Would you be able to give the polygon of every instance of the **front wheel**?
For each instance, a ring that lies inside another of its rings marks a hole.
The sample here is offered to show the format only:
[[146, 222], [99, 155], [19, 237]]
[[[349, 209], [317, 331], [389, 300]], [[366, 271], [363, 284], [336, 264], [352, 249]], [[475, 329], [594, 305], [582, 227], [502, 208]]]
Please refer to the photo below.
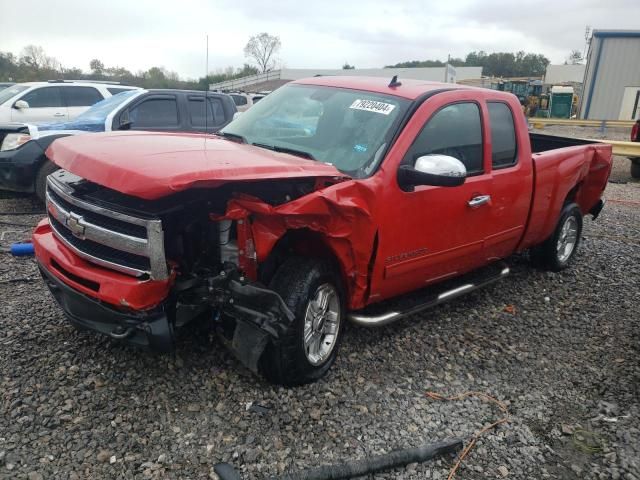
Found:
[[35, 183], [35, 193], [38, 199], [44, 203], [46, 200], [46, 183], [48, 175], [60, 169], [60, 167], [48, 160], [47, 159], [43, 165], [40, 168], [36, 176]]
[[271, 288], [279, 294], [296, 318], [286, 329], [282, 337], [268, 347], [261, 360], [261, 373], [270, 381], [277, 384], [292, 386], [313, 382], [325, 375], [335, 361], [341, 339], [345, 321], [344, 308], [344, 296], [341, 278], [332, 266], [323, 260], [295, 257], [288, 259], [277, 271], [270, 284]]
[[579, 244], [582, 230], [582, 214], [577, 204], [573, 203], [566, 204], [561, 212], [559, 221], [551, 237], [541, 244], [532, 249], [531, 254], [535, 262], [548, 269], [554, 271], [559, 271], [568, 267], [576, 252]]

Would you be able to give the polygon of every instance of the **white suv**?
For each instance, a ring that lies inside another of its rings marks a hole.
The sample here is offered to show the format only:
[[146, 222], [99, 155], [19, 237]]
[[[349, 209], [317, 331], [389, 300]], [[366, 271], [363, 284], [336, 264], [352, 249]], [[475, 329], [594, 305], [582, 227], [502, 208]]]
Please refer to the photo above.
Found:
[[266, 96], [269, 92], [246, 93], [244, 92], [232, 92], [228, 93], [233, 100], [239, 113], [247, 110], [256, 103]]
[[48, 82], [35, 82], [16, 84], [0, 91], [0, 123], [13, 122], [27, 123], [46, 122], [64, 122], [73, 119], [85, 111], [94, 104], [104, 99], [121, 92], [138, 88], [111, 83], [68, 81], [50, 81]]

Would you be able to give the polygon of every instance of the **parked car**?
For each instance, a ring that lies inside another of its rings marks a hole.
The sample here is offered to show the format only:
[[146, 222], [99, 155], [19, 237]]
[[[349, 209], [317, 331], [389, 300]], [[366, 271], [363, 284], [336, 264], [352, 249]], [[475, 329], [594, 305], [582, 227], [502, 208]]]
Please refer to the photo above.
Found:
[[91, 106], [104, 99], [121, 92], [138, 88], [114, 83], [106, 83], [71, 81], [59, 81], [35, 82], [15, 84], [0, 91], [0, 123], [11, 122], [29, 123], [40, 122], [58, 122], [72, 120], [84, 112]]
[[43, 124], [14, 124], [0, 125], [0, 189], [34, 193], [44, 202], [47, 176], [59, 168], [47, 159], [45, 151], [54, 140], [62, 137], [95, 132], [106, 132], [114, 130], [131, 130], [193, 132], [215, 132], [231, 121], [236, 110], [233, 101], [225, 94], [207, 93], [209, 105], [206, 123], [204, 113], [204, 92], [179, 90], [152, 90], [134, 89], [117, 94], [98, 103], [71, 122]]
[[0, 91], [11, 86], [15, 84], [16, 83], [10, 82], [0, 82]]
[[269, 92], [264, 93], [262, 92], [256, 93], [234, 92], [229, 93], [229, 94], [233, 100], [239, 112], [243, 112], [247, 110], [255, 104], [266, 96]]
[[[599, 216], [612, 163], [611, 145], [529, 133], [517, 97], [508, 93], [449, 84], [356, 77], [319, 77], [293, 82], [275, 91], [224, 128], [217, 137], [167, 133], [119, 132], [59, 139], [46, 153], [62, 169], [48, 177], [47, 216], [35, 229], [32, 241], [45, 282], [73, 324], [121, 340], [158, 349], [171, 349], [175, 332], [199, 317], [206, 318], [245, 365], [275, 383], [293, 386], [323, 377], [335, 360], [346, 320], [369, 326], [382, 325], [473, 290], [508, 274], [509, 267], [498, 261], [529, 248], [537, 262], [557, 272], [573, 261], [581, 236], [583, 215]], [[286, 135], [270, 118], [289, 119]], [[315, 116], [313, 130], [309, 129], [311, 111]]]
[[[630, 171], [632, 178], [640, 178], [640, 158], [636, 157], [630, 157], [629, 159], [631, 162], [631, 169]], [[640, 119], [638, 119], [632, 128], [630, 138], [631, 142], [640, 142]]]

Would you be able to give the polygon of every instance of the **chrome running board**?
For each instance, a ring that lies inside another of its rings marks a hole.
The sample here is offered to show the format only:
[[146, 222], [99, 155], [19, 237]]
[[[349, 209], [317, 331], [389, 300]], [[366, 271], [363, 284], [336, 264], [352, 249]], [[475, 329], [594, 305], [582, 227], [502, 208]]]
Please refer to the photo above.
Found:
[[476, 282], [465, 282], [461, 285], [444, 291], [438, 294], [430, 296], [427, 301], [412, 306], [404, 310], [400, 309], [392, 309], [383, 313], [368, 315], [366, 309], [350, 313], [348, 317], [350, 321], [356, 324], [367, 327], [376, 327], [388, 324], [410, 315], [418, 313], [422, 311], [476, 290], [496, 281], [508, 275], [510, 271], [509, 267], [504, 266], [497, 274], [485, 277]]

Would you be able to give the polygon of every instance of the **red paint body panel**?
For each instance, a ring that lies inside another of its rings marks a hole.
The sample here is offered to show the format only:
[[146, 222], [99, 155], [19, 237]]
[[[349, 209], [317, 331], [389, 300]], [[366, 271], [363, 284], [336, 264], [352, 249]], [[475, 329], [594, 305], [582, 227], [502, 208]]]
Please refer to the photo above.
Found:
[[[422, 95], [431, 91], [444, 89], [461, 90], [469, 90], [473, 88], [455, 84], [427, 81], [421, 80], [401, 79], [401, 85], [397, 87], [389, 87], [391, 78], [375, 77], [360, 77], [338, 76], [331, 77], [322, 76], [298, 80], [292, 83], [297, 84], [327, 86], [350, 89], [360, 90], [369, 92], [396, 96], [412, 100], [416, 99]], [[477, 91], [481, 89], [474, 89]]]
[[[80, 258], [73, 253], [54, 237], [49, 222], [45, 219], [40, 222], [34, 231], [32, 238], [36, 256], [40, 264], [56, 277], [79, 292], [113, 305], [134, 310], [148, 310], [160, 304], [167, 296], [173, 283], [173, 278], [163, 281], [141, 281], [133, 277], [104, 268], [99, 267]], [[87, 287], [85, 282], [78, 282], [79, 278], [97, 284], [98, 290]], [[60, 270], [56, 263], [65, 270]], [[70, 277], [68, 273], [72, 274], [75, 278]]]
[[[371, 281], [370, 302], [383, 300], [474, 269], [513, 253], [524, 231], [531, 201], [532, 175], [528, 131], [517, 101], [512, 95], [481, 89], [456, 89], [448, 92], [441, 93], [426, 101], [416, 112], [389, 153], [381, 168], [370, 181], [379, 188], [378, 194], [383, 200], [378, 201], [380, 209], [376, 218], [379, 226], [379, 247]], [[416, 187], [414, 192], [405, 192], [398, 186], [396, 173], [404, 155], [429, 118], [445, 105], [461, 101], [476, 102], [480, 108], [483, 125], [484, 157], [484, 174], [469, 177], [462, 186], [452, 188], [425, 186]], [[489, 99], [509, 103], [515, 120], [520, 159], [516, 166], [493, 172], [491, 168], [491, 134], [486, 103]], [[474, 195], [491, 195], [491, 203], [472, 210], [467, 203]], [[397, 259], [408, 252], [421, 252], [408, 259]]]
[[534, 196], [527, 231], [517, 250], [522, 250], [540, 243], [550, 236], [554, 228], [567, 195], [577, 185], [578, 189], [575, 199], [584, 215], [599, 201], [606, 186], [612, 166], [612, 146], [604, 144], [591, 144], [557, 149], [532, 155], [535, 173]]
[[251, 213], [253, 237], [258, 262], [264, 262], [275, 245], [290, 229], [307, 229], [322, 234], [326, 245], [338, 259], [349, 293], [348, 303], [351, 309], [362, 308], [366, 303], [365, 294], [368, 282], [368, 263], [371, 257], [373, 243], [377, 227], [370, 211], [371, 205], [375, 204], [374, 192], [362, 182], [350, 180], [333, 185], [280, 206], [271, 206], [258, 199], [247, 197], [234, 199], [229, 202], [225, 218], [232, 219], [246, 219]]
[[[563, 148], [532, 156], [528, 128], [516, 97], [502, 92], [429, 82], [403, 81], [402, 87], [388, 88], [388, 79], [321, 77], [295, 82], [358, 89], [415, 99], [430, 91], [448, 89], [424, 101], [405, 125], [373, 176], [360, 180], [347, 179], [332, 166], [221, 139], [190, 134], [132, 133], [98, 134], [64, 138], [53, 143], [47, 153], [55, 163], [77, 175], [129, 195], [152, 200], [189, 188], [212, 188], [228, 182], [307, 177], [328, 178], [343, 177], [343, 180], [276, 207], [246, 195], [229, 200], [224, 218], [248, 221], [240, 231], [238, 240], [246, 247], [239, 261], [250, 278], [256, 275], [255, 266], [266, 260], [279, 240], [290, 230], [306, 230], [320, 236], [323, 243], [339, 262], [347, 288], [349, 309], [356, 309], [477, 268], [545, 240], [552, 232], [566, 195], [577, 186], [576, 200], [585, 214], [600, 198], [611, 169], [611, 147], [603, 144]], [[412, 192], [402, 191], [397, 182], [397, 170], [405, 154], [429, 118], [443, 106], [460, 101], [476, 102], [482, 114], [484, 173], [470, 177], [459, 187], [419, 186]], [[54, 271], [61, 279], [86, 294], [117, 305], [123, 295], [134, 308], [147, 308], [164, 300], [171, 286], [167, 283], [143, 282], [83, 262], [58, 243], [44, 224], [33, 234], [38, 258], [46, 267], [52, 257], [73, 274], [101, 283], [98, 295]], [[491, 126], [486, 102], [497, 101], [508, 104], [515, 120], [518, 158], [516, 165], [493, 171], [491, 163]], [[468, 201], [477, 195], [491, 195], [491, 202], [477, 208], [469, 208]]]
[[176, 192], [192, 188], [213, 188], [230, 181], [253, 181], [282, 178], [325, 177], [345, 176], [331, 166], [326, 164], [231, 141], [205, 134], [185, 134], [150, 132], [114, 132], [64, 137], [55, 141], [47, 150], [47, 156], [62, 168], [89, 180], [128, 195], [150, 200], [160, 198]]

